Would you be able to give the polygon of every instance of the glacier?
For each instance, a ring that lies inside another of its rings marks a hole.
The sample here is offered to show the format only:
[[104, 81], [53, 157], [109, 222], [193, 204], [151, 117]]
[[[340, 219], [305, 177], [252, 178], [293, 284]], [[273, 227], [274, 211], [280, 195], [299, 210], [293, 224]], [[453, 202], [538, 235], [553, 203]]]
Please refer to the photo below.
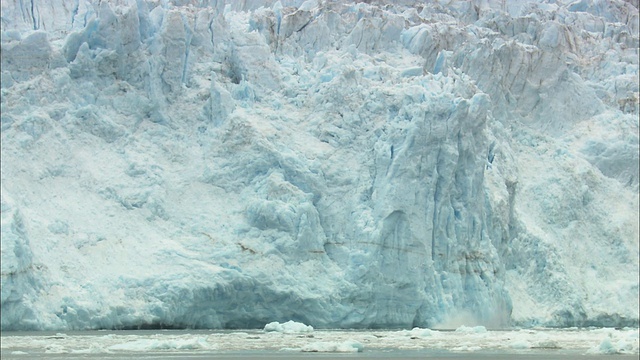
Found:
[[500, 328], [518, 326], [639, 326], [639, 200], [638, 1], [560, 0], [519, 1], [469, 0], [344, 2], [327, 0], [214, 0], [2, 1], [1, 25], [1, 330], [192, 328], [263, 328], [267, 323], [293, 321], [319, 328], [457, 328], [461, 325]]

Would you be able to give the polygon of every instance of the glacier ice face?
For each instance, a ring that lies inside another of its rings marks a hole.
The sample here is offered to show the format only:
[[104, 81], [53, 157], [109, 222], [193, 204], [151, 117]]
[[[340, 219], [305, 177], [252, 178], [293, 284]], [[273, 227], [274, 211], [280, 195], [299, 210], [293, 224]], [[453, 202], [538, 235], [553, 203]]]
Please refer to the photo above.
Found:
[[[33, 275], [33, 256], [29, 244], [29, 240], [25, 232], [24, 220], [13, 201], [6, 196], [3, 188], [1, 204], [1, 237], [2, 283], [1, 294], [2, 310], [11, 313], [20, 318], [24, 327], [37, 327], [42, 325], [24, 297], [33, 297], [40, 288], [39, 280]], [[2, 317], [2, 328], [13, 328], [12, 317]]]
[[34, 7], [2, 2], [2, 329], [67, 329], [156, 327], [263, 328], [265, 324], [291, 320], [319, 327], [435, 327], [533, 325], [638, 325], [638, 7], [628, 1], [553, 2], [441, 1], [428, 4], [318, 1], [172, 2], [119, 0], [110, 2], [33, 2]]

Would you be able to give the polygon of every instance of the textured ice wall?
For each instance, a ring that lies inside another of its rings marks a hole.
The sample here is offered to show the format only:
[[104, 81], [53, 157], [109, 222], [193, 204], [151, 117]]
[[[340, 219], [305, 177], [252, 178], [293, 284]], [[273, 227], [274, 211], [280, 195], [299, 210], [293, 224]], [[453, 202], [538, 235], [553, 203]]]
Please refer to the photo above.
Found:
[[544, 3], [443, 1], [422, 5], [326, 2], [167, 2], [161, 1], [35, 2], [2, 2], [2, 329], [170, 327], [261, 327], [272, 321], [296, 320], [318, 327], [457, 326], [461, 324], [508, 325], [638, 325], [638, 5], [618, 0]]

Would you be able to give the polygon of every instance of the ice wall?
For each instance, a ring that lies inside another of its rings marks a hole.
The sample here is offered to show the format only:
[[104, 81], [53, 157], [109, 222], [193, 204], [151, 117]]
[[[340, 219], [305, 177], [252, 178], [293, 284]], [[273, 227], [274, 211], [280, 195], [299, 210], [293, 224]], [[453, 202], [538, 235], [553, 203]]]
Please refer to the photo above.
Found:
[[2, 2], [2, 329], [69, 329], [161, 327], [259, 328], [272, 321], [296, 320], [318, 327], [455, 327], [459, 325], [638, 326], [638, 6], [632, 2], [435, 1], [426, 4], [323, 1], [71, 1]]

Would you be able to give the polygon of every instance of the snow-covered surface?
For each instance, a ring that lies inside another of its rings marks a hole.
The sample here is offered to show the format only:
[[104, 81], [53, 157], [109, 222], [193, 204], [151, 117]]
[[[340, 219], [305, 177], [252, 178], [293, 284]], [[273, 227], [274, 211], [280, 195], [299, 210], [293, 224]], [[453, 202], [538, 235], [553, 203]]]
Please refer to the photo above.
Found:
[[[585, 330], [573, 329], [532, 329], [509, 331], [463, 332], [453, 331], [443, 331], [415, 328], [411, 330], [391, 331], [339, 331], [317, 330], [310, 334], [291, 334], [253, 330], [238, 332], [223, 332], [197, 331], [190, 333], [179, 331], [143, 332], [98, 332], [54, 333], [43, 335], [22, 335], [11, 333], [2, 337], [1, 348], [4, 355], [19, 351], [31, 355], [44, 354], [134, 354], [143, 352], [147, 354], [160, 353], [180, 353], [194, 355], [198, 354], [261, 350], [291, 352], [370, 352], [394, 350], [437, 350], [456, 353], [498, 351], [516, 354], [528, 354], [545, 353], [551, 357], [566, 354], [639, 354], [638, 330], [605, 328]], [[430, 331], [428, 336], [416, 336], [426, 331]]]
[[[424, 4], [411, 1], [352, 3], [341, 1], [195, 1], [119, 0], [107, 1], [2, 1], [1, 165], [2, 329], [81, 329], [157, 327], [262, 328], [268, 323], [292, 320], [318, 328], [506, 326], [638, 326], [638, 302], [638, 1], [435, 1]], [[603, 352], [617, 344], [613, 342], [598, 345]], [[483, 332], [459, 332], [480, 337]]]

